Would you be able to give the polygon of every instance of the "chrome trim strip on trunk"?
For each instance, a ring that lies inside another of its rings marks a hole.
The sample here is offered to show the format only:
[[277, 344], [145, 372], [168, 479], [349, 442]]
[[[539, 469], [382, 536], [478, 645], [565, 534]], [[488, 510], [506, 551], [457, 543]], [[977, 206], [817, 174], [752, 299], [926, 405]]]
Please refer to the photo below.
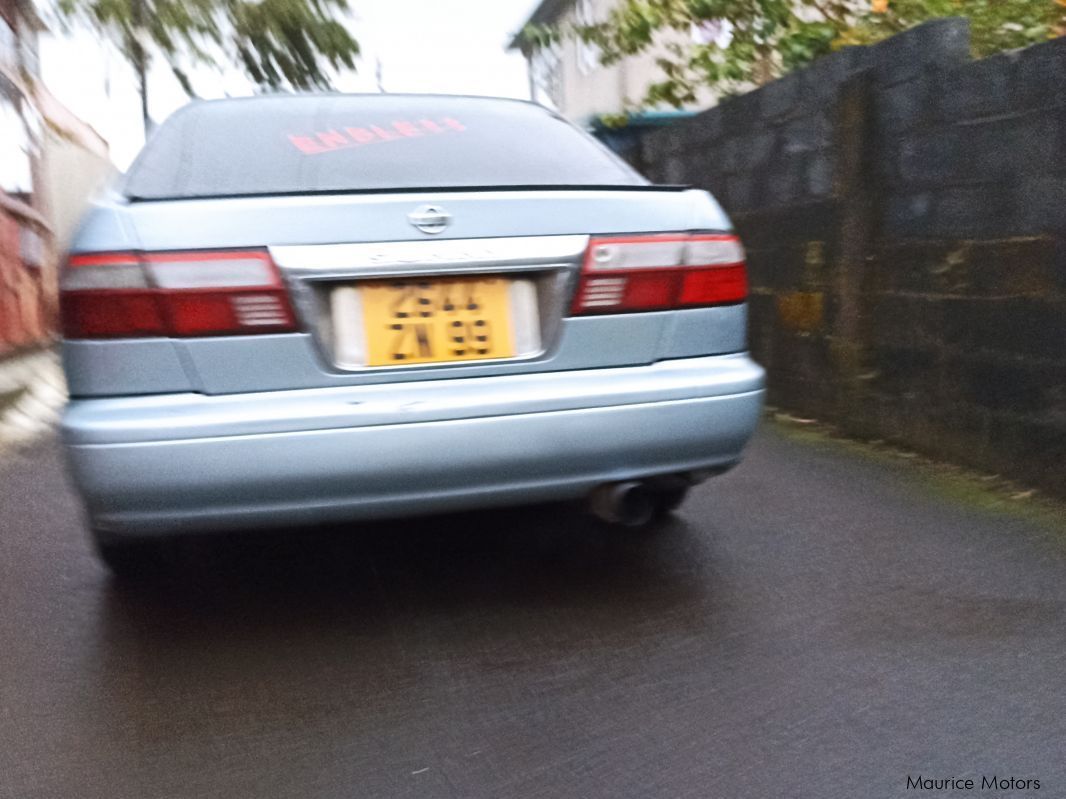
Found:
[[542, 271], [546, 268], [566, 266], [577, 262], [588, 247], [589, 235], [559, 235], [497, 238], [314, 245], [287, 245], [270, 247], [271, 256], [280, 267], [295, 277], [312, 280], [345, 277], [366, 277], [432, 273], [443, 274], [512, 271]]

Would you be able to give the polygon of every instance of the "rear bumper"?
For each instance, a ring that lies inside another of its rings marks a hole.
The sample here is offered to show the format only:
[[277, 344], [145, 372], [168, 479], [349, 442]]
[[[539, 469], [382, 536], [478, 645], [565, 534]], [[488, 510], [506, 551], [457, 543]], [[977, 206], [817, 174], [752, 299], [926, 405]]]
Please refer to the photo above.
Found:
[[604, 482], [733, 465], [756, 427], [762, 403], [764, 371], [744, 355], [669, 360], [648, 366], [525, 375], [216, 397], [185, 395], [72, 401], [62, 424], [71, 472], [97, 529], [116, 534], [216, 530], [392, 517], [578, 497]]

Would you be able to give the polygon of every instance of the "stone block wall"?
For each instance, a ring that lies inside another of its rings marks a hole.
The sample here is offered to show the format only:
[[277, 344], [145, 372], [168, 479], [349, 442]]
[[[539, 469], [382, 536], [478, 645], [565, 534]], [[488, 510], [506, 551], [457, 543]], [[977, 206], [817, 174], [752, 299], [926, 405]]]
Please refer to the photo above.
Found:
[[967, 22], [949, 18], [924, 25], [869, 48], [847, 48], [773, 83], [643, 138], [639, 161], [651, 179], [710, 189], [730, 213], [748, 249], [751, 280], [751, 347], [770, 374], [770, 403], [834, 423], [857, 436], [884, 439], [930, 455], [1012, 477], [1066, 497], [1066, 38], [977, 61], [970, 59]]

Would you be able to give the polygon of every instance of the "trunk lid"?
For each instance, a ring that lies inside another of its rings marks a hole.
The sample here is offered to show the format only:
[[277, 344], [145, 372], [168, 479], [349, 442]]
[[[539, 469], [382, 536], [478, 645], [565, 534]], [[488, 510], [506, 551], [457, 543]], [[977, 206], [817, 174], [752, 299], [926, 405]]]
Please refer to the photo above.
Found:
[[[303, 333], [170, 340], [196, 391], [214, 394], [604, 367], [648, 363], [662, 357], [660, 344], [669, 338], [671, 311], [587, 318], [566, 318], [590, 235], [725, 230], [731, 226], [719, 207], [705, 192], [639, 185], [627, 188], [470, 190], [446, 192], [340, 194], [117, 202], [99, 206], [90, 214], [75, 245], [79, 251], [267, 248], [283, 273], [303, 325]], [[417, 276], [437, 290], [444, 284], [460, 286], [488, 277], [507, 283], [514, 338], [511, 357], [456, 362], [367, 365], [362, 306], [367, 280], [409, 281]], [[413, 222], [436, 224], [445, 215], [448, 223], [439, 233], [424, 233]]]

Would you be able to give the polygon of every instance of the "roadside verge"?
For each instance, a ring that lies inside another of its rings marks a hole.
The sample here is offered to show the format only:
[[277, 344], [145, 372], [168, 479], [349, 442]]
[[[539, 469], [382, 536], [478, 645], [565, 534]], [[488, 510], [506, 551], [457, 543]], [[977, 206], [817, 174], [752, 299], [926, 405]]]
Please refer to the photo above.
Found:
[[1054, 530], [1061, 535], [1066, 534], [1066, 502], [1056, 496], [1047, 494], [999, 474], [981, 472], [951, 463], [936, 460], [879, 440], [864, 440], [850, 436], [833, 425], [814, 419], [799, 417], [769, 406], [766, 410], [766, 421], [777, 434], [812, 447], [839, 454], [845, 453], [887, 466], [911, 482], [914, 487], [928, 495], [973, 510], [1026, 520]]
[[29, 442], [54, 426], [67, 395], [58, 355], [52, 349], [36, 351], [0, 360], [0, 452], [11, 446]]

